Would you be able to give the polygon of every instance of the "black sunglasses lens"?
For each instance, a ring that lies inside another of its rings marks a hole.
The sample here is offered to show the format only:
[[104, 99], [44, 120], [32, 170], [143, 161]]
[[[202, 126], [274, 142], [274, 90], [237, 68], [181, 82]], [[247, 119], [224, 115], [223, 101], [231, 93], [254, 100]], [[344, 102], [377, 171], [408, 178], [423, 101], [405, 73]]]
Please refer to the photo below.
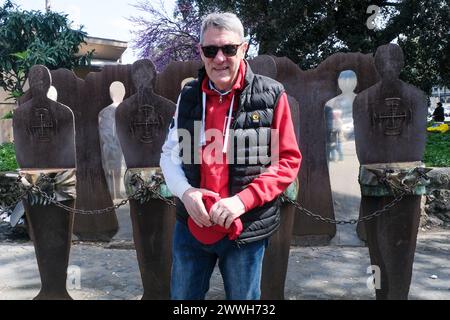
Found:
[[216, 55], [219, 49], [219, 47], [215, 46], [204, 46], [206, 47], [202, 47], [203, 52], [205, 56], [205, 57], [210, 58], [214, 58]]
[[236, 45], [226, 45], [222, 47], [222, 51], [224, 55], [230, 57], [236, 55], [238, 46]]
[[202, 50], [205, 57], [210, 58], [214, 58], [217, 54], [219, 50], [220, 49], [221, 49], [224, 55], [228, 57], [231, 57], [236, 55], [237, 54], [237, 50], [240, 45], [226, 45], [222, 47], [212, 46], [206, 46], [202, 47]]

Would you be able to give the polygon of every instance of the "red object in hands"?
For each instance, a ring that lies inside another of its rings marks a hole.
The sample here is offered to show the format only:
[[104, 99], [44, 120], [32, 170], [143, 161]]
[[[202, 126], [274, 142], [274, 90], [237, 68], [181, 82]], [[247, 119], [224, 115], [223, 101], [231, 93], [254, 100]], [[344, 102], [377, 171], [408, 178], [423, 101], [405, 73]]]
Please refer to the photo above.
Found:
[[[207, 245], [211, 245], [219, 241], [228, 235], [229, 240], [236, 240], [242, 232], [243, 226], [241, 220], [238, 218], [234, 220], [229, 229], [226, 228], [219, 225], [215, 225], [210, 227], [206, 227], [200, 228], [189, 216], [188, 221], [188, 227], [191, 233], [197, 240], [203, 244]], [[206, 210], [208, 214], [212, 206], [221, 199], [219, 196], [203, 195], [202, 199], [204, 203]]]

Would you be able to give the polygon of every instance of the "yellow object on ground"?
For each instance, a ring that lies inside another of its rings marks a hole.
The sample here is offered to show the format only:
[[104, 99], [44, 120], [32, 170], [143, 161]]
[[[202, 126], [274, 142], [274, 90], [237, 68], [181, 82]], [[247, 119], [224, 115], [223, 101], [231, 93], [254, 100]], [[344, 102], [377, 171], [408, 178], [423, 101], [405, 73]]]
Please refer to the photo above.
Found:
[[449, 127], [449, 125], [445, 123], [436, 123], [426, 129], [428, 130], [426, 131], [431, 132], [437, 132], [444, 133], [450, 130]]

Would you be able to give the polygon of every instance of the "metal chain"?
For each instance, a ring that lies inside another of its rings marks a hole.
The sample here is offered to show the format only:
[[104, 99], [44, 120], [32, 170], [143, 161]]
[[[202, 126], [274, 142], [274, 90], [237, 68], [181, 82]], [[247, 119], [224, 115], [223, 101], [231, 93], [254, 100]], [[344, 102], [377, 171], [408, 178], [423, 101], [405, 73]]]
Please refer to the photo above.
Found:
[[[163, 196], [157, 191], [160, 186], [164, 181], [161, 177], [153, 177], [154, 186], [149, 186], [141, 177], [137, 176], [137, 179], [140, 181], [141, 187], [132, 195], [115, 205], [104, 209], [92, 210], [87, 210], [77, 209], [64, 205], [56, 200], [45, 192], [38, 186], [32, 186], [26, 189], [26, 190], [13, 205], [7, 208], [12, 209], [27, 194], [34, 191], [44, 198], [50, 203], [71, 213], [77, 214], [88, 215], [104, 214], [120, 208], [125, 205], [131, 200], [139, 200], [143, 193], [148, 190], [158, 199], [171, 206], [176, 206], [174, 201]], [[296, 201], [290, 199], [284, 195], [281, 196], [282, 200], [292, 205], [301, 212], [314, 219], [322, 222], [339, 225], [354, 224], [372, 220], [384, 213], [387, 212], [401, 201], [407, 192], [403, 191], [399, 193], [397, 192], [398, 188], [394, 188], [390, 183], [385, 184], [396, 194], [395, 199], [381, 209], [359, 219], [341, 220], [337, 220], [323, 217], [308, 210]], [[408, 191], [413, 190], [418, 183], [418, 182], [412, 187]]]
[[133, 194], [126, 199], [123, 200], [117, 204], [108, 208], [92, 210], [85, 210], [73, 208], [65, 205], [57, 201], [46, 193], [42, 191], [40, 187], [35, 185], [31, 187], [32, 191], [36, 191], [36, 192], [50, 203], [54, 204], [54, 205], [71, 213], [85, 215], [90, 215], [105, 214], [114, 211], [127, 204], [131, 200], [139, 200], [141, 196], [145, 191], [149, 191], [158, 199], [172, 206], [176, 206], [175, 202], [162, 196], [157, 190], [164, 181], [154, 176], [152, 182], [156, 183], [152, 186], [144, 182], [144, 180], [138, 176], [137, 177], [140, 181], [141, 185], [139, 189]]
[[337, 220], [329, 218], [325, 218], [319, 215], [313, 213], [307, 209], [303, 207], [297, 202], [290, 199], [283, 195], [282, 194], [282, 199], [287, 202], [293, 205], [297, 209], [301, 212], [310, 217], [316, 220], [330, 224], [341, 225], [351, 224], [352, 225], [357, 223], [371, 220], [379, 216], [385, 212], [387, 212], [399, 202], [402, 200], [405, 193], [403, 193], [398, 196], [391, 202], [382, 208], [383, 209], [378, 210], [371, 214], [359, 219], [341, 220]]
[[176, 206], [176, 204], [174, 201], [163, 196], [157, 191], [160, 186], [164, 183], [164, 178], [157, 176], [152, 176], [152, 182], [156, 183], [155, 184], [154, 186], [151, 186], [144, 181], [139, 175], [135, 175], [135, 178], [139, 180], [141, 185], [141, 189], [137, 191], [144, 192], [145, 190], [149, 190], [157, 199], [161, 200], [167, 204], [171, 206]]
[[50, 203], [54, 204], [54, 205], [71, 213], [85, 215], [90, 215], [105, 214], [117, 209], [127, 204], [130, 199], [134, 199], [135, 193], [131, 196], [117, 204], [113, 206], [102, 209], [86, 210], [78, 209], [67, 206], [57, 201], [53, 198], [48, 195], [44, 192], [37, 186], [32, 186], [32, 190], [36, 192]]
[[[64, 205], [49, 196], [38, 187], [36, 186], [32, 188], [37, 191], [47, 200], [51, 203], [69, 212], [76, 214], [90, 215], [107, 213], [126, 205], [131, 200], [138, 200], [140, 195], [144, 190], [149, 190], [156, 198], [171, 206], [176, 206], [175, 202], [163, 196], [157, 192], [157, 188], [159, 187], [160, 183], [153, 187], [143, 186], [132, 195], [114, 206], [108, 208], [96, 210], [87, 210], [75, 209]], [[316, 220], [327, 223], [340, 225], [349, 224], [355, 224], [361, 222], [368, 221], [373, 219], [388, 211], [404, 198], [405, 193], [402, 193], [391, 202], [379, 210], [378, 210], [371, 214], [360, 219], [342, 220], [336, 220], [329, 218], [325, 218], [319, 215], [313, 213], [303, 207], [297, 202], [289, 199], [283, 195], [282, 198], [287, 202], [295, 206], [297, 209]]]
[[161, 200], [167, 204], [174, 207], [176, 206], [176, 204], [173, 200], [166, 198], [160, 194], [155, 190], [151, 189], [149, 189], [157, 199]]
[[[390, 181], [384, 177], [380, 179], [380, 183], [382, 184], [394, 194], [395, 198], [381, 209], [376, 211], [369, 215], [363, 217], [359, 219], [341, 220], [337, 220], [329, 218], [325, 218], [319, 215], [313, 213], [308, 210], [300, 205], [299, 203], [288, 198], [284, 195], [281, 196], [283, 200], [295, 206], [299, 211], [316, 220], [327, 223], [339, 225], [344, 225], [349, 224], [353, 225], [358, 223], [372, 220], [384, 213], [387, 212], [401, 201], [405, 195], [412, 192], [419, 184], [419, 180], [416, 181], [416, 183], [409, 187], [404, 184], [403, 185], [404, 190], [396, 186]], [[420, 176], [427, 178], [426, 174], [419, 172]]]

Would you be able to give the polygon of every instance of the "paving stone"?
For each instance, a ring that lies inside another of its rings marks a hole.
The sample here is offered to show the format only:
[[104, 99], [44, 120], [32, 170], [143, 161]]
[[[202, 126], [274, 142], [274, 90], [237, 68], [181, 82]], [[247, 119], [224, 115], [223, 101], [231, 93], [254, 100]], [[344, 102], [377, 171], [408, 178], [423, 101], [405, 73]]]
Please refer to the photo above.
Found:
[[[367, 248], [362, 246], [332, 246], [321, 247], [291, 247], [285, 290], [286, 300], [330, 299], [341, 300], [339, 299], [372, 300], [376, 297], [374, 292], [367, 287], [367, 267], [371, 266]], [[141, 300], [143, 290], [135, 251], [128, 249], [109, 249], [90, 243], [76, 243], [72, 248], [69, 265], [79, 265], [82, 269], [81, 290], [69, 290], [72, 297], [78, 300]], [[435, 230], [419, 233], [410, 294], [410, 299], [441, 300], [450, 300], [450, 271], [447, 267], [450, 259], [450, 230]], [[30, 300], [39, 292], [40, 280], [32, 242], [20, 243], [0, 242], [0, 299], [9, 300]], [[214, 300], [225, 298], [222, 279], [217, 267], [213, 273], [207, 298]], [[430, 279], [430, 275], [438, 275], [437, 279]]]

